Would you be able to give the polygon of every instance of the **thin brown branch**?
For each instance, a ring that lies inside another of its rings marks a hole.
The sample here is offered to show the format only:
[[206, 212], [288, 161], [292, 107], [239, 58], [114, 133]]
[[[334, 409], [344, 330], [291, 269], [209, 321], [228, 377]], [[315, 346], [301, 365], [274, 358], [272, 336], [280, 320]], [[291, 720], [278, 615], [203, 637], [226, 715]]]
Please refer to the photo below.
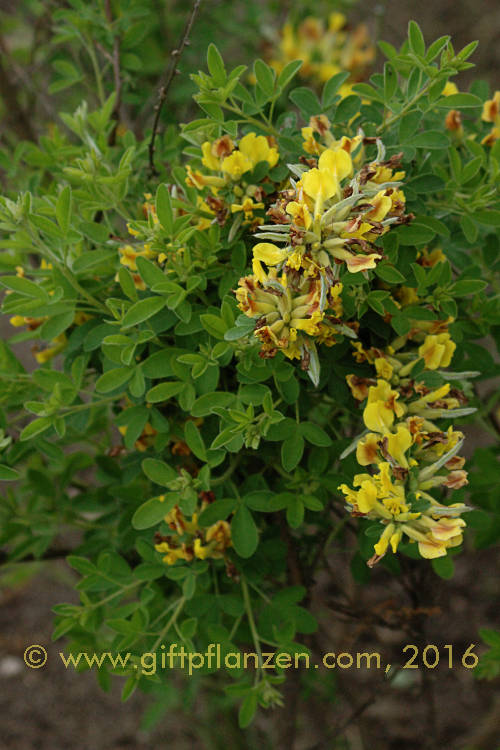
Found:
[[155, 141], [158, 130], [161, 111], [167, 97], [168, 91], [177, 72], [180, 59], [185, 47], [189, 44], [189, 37], [192, 27], [200, 6], [202, 0], [195, 0], [195, 1], [185, 26], [181, 40], [177, 48], [170, 53], [171, 60], [167, 71], [165, 80], [160, 82], [157, 102], [155, 106], [155, 115], [151, 137], [149, 145], [149, 166], [151, 175], [158, 175], [154, 162], [155, 146]]

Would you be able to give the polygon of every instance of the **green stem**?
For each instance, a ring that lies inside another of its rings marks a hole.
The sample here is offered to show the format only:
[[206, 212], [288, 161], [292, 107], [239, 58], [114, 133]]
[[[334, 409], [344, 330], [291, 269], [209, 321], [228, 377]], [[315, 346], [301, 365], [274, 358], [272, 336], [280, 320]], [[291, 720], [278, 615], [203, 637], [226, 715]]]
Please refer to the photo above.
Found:
[[258, 657], [258, 661], [259, 669], [262, 670], [263, 661], [259, 638], [255, 622], [247, 583], [243, 575], [242, 574], [241, 582], [242, 590], [245, 606], [245, 608], [254, 646]]
[[84, 44], [91, 61], [96, 81], [98, 96], [101, 106], [103, 106], [106, 100], [103, 85], [101, 73], [99, 67], [99, 65], [93, 44], [92, 40], [86, 40]]
[[263, 130], [264, 130], [277, 137], [279, 134], [275, 127], [265, 123], [253, 117], [246, 114], [239, 108], [231, 105], [227, 103], [223, 103], [221, 106], [238, 115], [244, 119], [244, 121], [248, 122]]
[[160, 645], [163, 639], [166, 635], [172, 626], [175, 624], [178, 617], [182, 610], [185, 603], [185, 599], [183, 595], [178, 601], [177, 605], [171, 617], [167, 623], [164, 627], [160, 632], [157, 639], [151, 649], [151, 652], [154, 653]]
[[239, 464], [242, 458], [241, 454], [237, 454], [235, 458], [231, 460], [230, 464], [226, 471], [221, 475], [211, 481], [211, 486], [214, 487], [218, 486], [222, 484], [232, 475]]
[[377, 134], [382, 133], [400, 119], [411, 110], [413, 109], [416, 104], [427, 92], [430, 87], [435, 81], [435, 79], [429, 79], [414, 96], [403, 108], [400, 112], [395, 114], [379, 126], [377, 130]]

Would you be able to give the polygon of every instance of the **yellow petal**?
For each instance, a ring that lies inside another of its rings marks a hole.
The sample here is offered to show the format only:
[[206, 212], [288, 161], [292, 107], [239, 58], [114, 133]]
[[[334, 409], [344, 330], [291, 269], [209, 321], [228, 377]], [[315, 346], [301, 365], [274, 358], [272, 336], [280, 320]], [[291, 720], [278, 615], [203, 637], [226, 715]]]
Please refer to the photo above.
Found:
[[271, 266], [277, 265], [287, 257], [288, 253], [287, 249], [280, 248], [273, 244], [264, 242], [265, 243], [259, 243], [253, 247], [253, 253], [254, 259], [265, 263]]

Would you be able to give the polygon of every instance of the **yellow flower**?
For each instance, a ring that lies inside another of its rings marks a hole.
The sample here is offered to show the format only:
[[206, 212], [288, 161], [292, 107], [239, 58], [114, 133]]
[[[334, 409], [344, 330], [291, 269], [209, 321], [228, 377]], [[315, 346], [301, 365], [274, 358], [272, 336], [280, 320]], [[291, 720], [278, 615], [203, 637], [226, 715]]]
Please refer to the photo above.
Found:
[[282, 262], [287, 257], [288, 253], [287, 249], [277, 247], [277, 246], [271, 243], [263, 242], [254, 246], [253, 253], [254, 260], [266, 263], [265, 265], [274, 266]]
[[303, 150], [307, 153], [314, 155], [319, 155], [323, 149], [321, 145], [314, 137], [314, 132], [312, 127], [302, 127], [301, 132], [303, 139]]
[[491, 123], [500, 124], [499, 120], [500, 110], [500, 91], [496, 91], [492, 99], [485, 102], [483, 106], [482, 117], [483, 122]]
[[352, 273], [373, 269], [376, 267], [376, 261], [381, 259], [381, 255], [377, 253], [367, 254], [368, 255], [347, 253], [347, 255], [345, 259], [348, 271]]
[[346, 380], [351, 390], [352, 395], [356, 400], [363, 401], [367, 397], [368, 393], [368, 383], [366, 379], [357, 376], [353, 374], [349, 374], [346, 376]]
[[221, 165], [222, 171], [226, 172], [234, 180], [240, 179], [243, 174], [249, 171], [253, 168], [253, 163], [246, 155], [239, 150], [235, 150], [231, 155], [224, 158]]
[[334, 172], [313, 168], [302, 175], [301, 183], [306, 194], [315, 201], [315, 217], [321, 213], [324, 202], [335, 195], [339, 187], [338, 179]]
[[53, 345], [39, 352], [35, 352], [34, 356], [38, 363], [43, 364], [47, 362], [63, 350], [66, 344], [67, 340], [64, 333], [58, 336], [50, 343]]
[[291, 201], [286, 205], [286, 212], [293, 217], [294, 223], [299, 226], [301, 226], [308, 230], [312, 223], [312, 218], [307, 204], [303, 202]]
[[[324, 314], [319, 311], [315, 311], [310, 318], [303, 319], [293, 318], [290, 322], [290, 326], [298, 330], [304, 331], [310, 335], [317, 335], [319, 328], [319, 324], [323, 318]], [[294, 314], [298, 311], [294, 310]]]
[[141, 249], [136, 249], [131, 245], [127, 245], [119, 247], [120, 259], [120, 263], [132, 271], [136, 271], [137, 269], [136, 261], [137, 257], [143, 257], [147, 259], [154, 257], [154, 253], [146, 243]]
[[225, 549], [232, 545], [230, 525], [225, 521], [221, 520], [209, 527], [206, 533], [206, 541], [211, 544], [212, 548], [211, 556], [214, 558], [222, 557]]
[[[190, 164], [186, 165], [187, 172], [186, 183], [189, 186], [194, 187], [201, 191], [204, 187], [209, 186], [213, 188], [218, 188], [226, 186], [226, 180], [217, 176], [205, 175], [198, 171], [193, 171]], [[158, 219], [154, 222], [157, 223]]]
[[391, 197], [386, 195], [384, 190], [378, 192], [374, 197], [370, 199], [370, 203], [373, 205], [373, 209], [369, 210], [364, 216], [376, 221], [382, 221], [385, 217], [392, 207], [392, 201]]
[[434, 537], [429, 533], [426, 538], [418, 542], [419, 551], [422, 557], [428, 559], [434, 559], [440, 557], [446, 556], [447, 552], [446, 547], [444, 543], [434, 539]]
[[496, 140], [500, 139], [500, 127], [494, 126], [488, 135], [484, 137], [481, 141], [482, 145], [492, 146], [496, 141]]
[[399, 397], [399, 392], [391, 390], [390, 384], [383, 380], [379, 380], [376, 386], [371, 386], [369, 389], [368, 402], [363, 413], [364, 422], [367, 428], [375, 432], [384, 433], [389, 431], [394, 421], [394, 415], [400, 417], [404, 412], [404, 407], [396, 402]]
[[266, 137], [261, 135], [257, 136], [253, 131], [244, 136], [240, 141], [238, 146], [239, 150], [248, 160], [251, 164], [251, 168], [255, 167], [260, 162], [267, 161], [271, 168], [275, 166], [279, 158], [279, 154], [277, 148], [270, 146]]
[[403, 285], [397, 290], [396, 294], [401, 303], [403, 307], [418, 303], [419, 299], [417, 292], [415, 288], [408, 287]]
[[423, 344], [419, 347], [418, 352], [419, 356], [423, 357], [427, 368], [433, 370], [442, 367], [448, 367], [450, 363], [457, 345], [451, 339], [449, 333], [442, 333], [434, 335], [427, 335]]
[[389, 545], [389, 541], [393, 536], [395, 531], [395, 527], [394, 523], [389, 523], [385, 528], [378, 542], [374, 546], [375, 553], [379, 557], [383, 557], [385, 554]]
[[234, 213], [241, 211], [244, 212], [245, 219], [250, 219], [253, 215], [253, 211], [259, 209], [263, 209], [265, 204], [261, 202], [257, 203], [254, 203], [251, 197], [245, 197], [241, 204], [235, 204], [235, 203], [231, 205], [231, 212]]
[[334, 12], [329, 15], [328, 21], [328, 25], [329, 31], [336, 32], [340, 30], [344, 27], [346, 23], [346, 19], [345, 15], [339, 12]]
[[442, 94], [444, 96], [448, 96], [453, 95], [458, 93], [458, 88], [454, 82], [448, 81], [444, 87]]
[[325, 170], [333, 172], [339, 181], [352, 174], [353, 170], [352, 160], [349, 153], [341, 147], [334, 150], [328, 148], [320, 155], [318, 162], [318, 168], [321, 170]]
[[432, 537], [441, 541], [448, 541], [457, 536], [461, 535], [461, 529], [467, 525], [462, 518], [444, 518], [440, 518], [432, 527]]
[[380, 440], [380, 435], [373, 433], [369, 433], [360, 439], [357, 445], [356, 454], [357, 462], [362, 466], [366, 466], [377, 462], [378, 458], [378, 452], [379, 448], [378, 443]]
[[396, 462], [400, 466], [406, 469], [408, 468], [408, 462], [405, 453], [411, 447], [413, 440], [409, 430], [405, 426], [400, 424], [397, 427], [396, 435], [391, 433], [387, 434], [387, 449], [390, 455]]
[[202, 151], [203, 155], [202, 160], [202, 164], [209, 169], [216, 171], [220, 169], [220, 160], [213, 155], [212, 150], [212, 145], [208, 140], [202, 144]]
[[361, 482], [360, 488], [356, 494], [356, 505], [360, 513], [369, 513], [375, 506], [377, 498], [377, 489], [371, 478]]
[[374, 362], [378, 378], [382, 378], [386, 380], [390, 380], [394, 371], [392, 366], [385, 357], [377, 357]]

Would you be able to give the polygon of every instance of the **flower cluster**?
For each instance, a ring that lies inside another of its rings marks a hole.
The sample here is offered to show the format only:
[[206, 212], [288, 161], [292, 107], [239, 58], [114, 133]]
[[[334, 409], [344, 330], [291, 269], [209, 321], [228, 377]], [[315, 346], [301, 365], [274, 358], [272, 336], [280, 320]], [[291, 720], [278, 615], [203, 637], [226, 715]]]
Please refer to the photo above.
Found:
[[348, 508], [353, 515], [379, 521], [384, 528], [374, 548], [375, 554], [367, 563], [370, 567], [384, 557], [389, 545], [395, 553], [404, 536], [417, 543], [420, 555], [426, 559], [446, 556], [448, 549], [460, 545], [465, 522], [460, 515], [469, 508], [461, 503], [443, 505], [430, 494], [433, 488], [442, 487], [454, 490], [467, 485], [467, 474], [463, 467], [466, 460], [458, 455], [463, 442], [463, 434], [452, 427], [442, 431], [434, 420], [465, 415], [475, 410], [464, 407], [467, 398], [460, 389], [452, 387], [441, 369], [449, 366], [456, 347], [447, 331], [436, 334], [419, 334], [420, 346], [409, 352], [399, 352], [392, 346], [383, 351], [375, 348], [365, 349], [357, 341], [355, 355], [358, 362], [368, 362], [375, 370], [375, 377], [369, 378], [347, 375], [347, 381], [355, 398], [364, 403], [363, 418], [366, 430], [354, 443], [357, 461], [362, 467], [372, 467], [373, 473], [356, 474], [353, 483], [354, 489], [344, 484], [339, 487], [346, 497]]
[[[200, 191], [198, 198], [198, 209], [201, 217], [198, 225], [198, 229], [205, 229], [215, 221], [223, 227], [232, 215], [236, 215], [235, 226], [246, 225], [251, 229], [263, 223], [264, 211], [269, 202], [268, 196], [275, 193], [277, 187], [267, 172], [277, 165], [280, 156], [274, 138], [250, 132], [241, 138], [237, 144], [226, 134], [212, 142], [206, 141], [201, 145], [203, 172], [187, 164], [187, 185]], [[254, 171], [259, 164], [264, 168], [256, 175]]]
[[367, 27], [363, 24], [351, 30], [343, 13], [333, 12], [329, 17], [327, 25], [321, 18], [308, 17], [295, 28], [291, 23], [285, 24], [276, 50], [272, 54], [271, 65], [278, 73], [291, 61], [302, 60], [303, 64], [299, 74], [303, 78], [310, 79], [321, 84], [328, 80], [334, 75], [342, 71], [347, 71], [351, 74], [349, 81], [342, 86], [339, 93], [344, 96], [351, 92], [350, 84], [365, 79], [368, 70], [375, 58], [375, 48], [371, 40]]
[[[300, 358], [303, 367], [317, 384], [319, 371], [315, 343], [335, 344], [337, 335], [355, 336], [355, 324], [350, 327], [341, 322], [342, 308], [340, 275], [343, 270], [353, 273], [371, 270], [383, 256], [380, 249], [373, 243], [395, 225], [407, 222], [410, 217], [404, 215], [405, 198], [400, 186], [404, 173], [393, 171], [399, 163], [399, 156], [383, 161], [384, 147], [378, 140], [378, 159], [363, 164], [364, 140], [363, 135], [334, 141], [326, 116], [313, 117], [310, 127], [320, 134], [320, 141], [313, 140], [320, 158], [305, 159], [306, 164], [290, 165], [299, 180], [291, 180], [288, 188], [281, 192], [277, 201], [267, 212], [274, 223], [261, 226], [256, 236], [267, 241], [256, 244], [253, 249], [253, 275], [241, 278], [236, 293], [241, 311], [256, 320], [255, 334], [262, 343], [261, 357], [270, 357], [281, 349], [288, 358]], [[313, 145], [306, 141], [305, 148]]]
[[[201, 528], [198, 523], [199, 513], [193, 513], [191, 520], [187, 519], [177, 504], [165, 517], [165, 523], [169, 526], [171, 533], [163, 536], [157, 532], [155, 550], [164, 555], [163, 561], [169, 565], [173, 565], [179, 560], [191, 561], [195, 558], [202, 560], [208, 558], [219, 559], [224, 558], [226, 549], [232, 545], [230, 525], [225, 521], [221, 520], [206, 528]], [[208, 506], [208, 499], [202, 501], [201, 510]]]
[[483, 107], [482, 118], [484, 122], [493, 124], [490, 132], [482, 141], [482, 143], [490, 146], [494, 144], [496, 140], [500, 138], [500, 91], [496, 91], [492, 99], [485, 102]]

